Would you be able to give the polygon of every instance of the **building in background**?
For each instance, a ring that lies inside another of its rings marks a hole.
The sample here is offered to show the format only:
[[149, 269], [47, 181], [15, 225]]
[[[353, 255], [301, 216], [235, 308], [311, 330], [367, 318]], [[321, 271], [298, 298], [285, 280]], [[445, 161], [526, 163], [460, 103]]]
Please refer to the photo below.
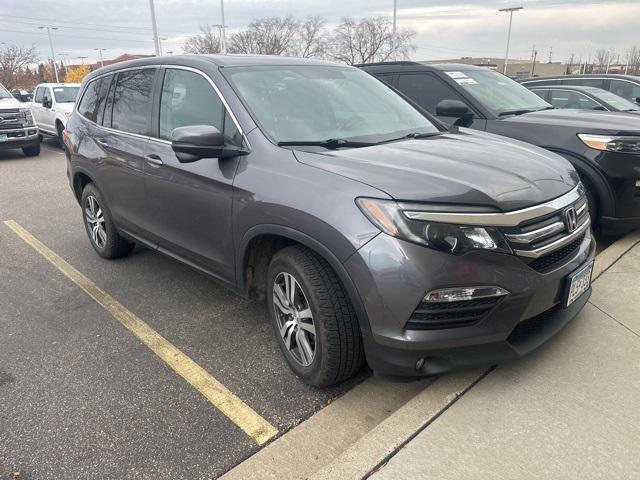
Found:
[[[514, 78], [527, 78], [532, 76], [553, 76], [566, 74], [567, 69], [567, 65], [560, 62], [545, 63], [536, 61], [534, 66], [533, 60], [510, 59], [507, 65], [507, 76]], [[502, 72], [504, 67], [504, 58], [474, 57], [464, 57], [460, 58], [420, 62], [423, 63], [453, 63], [471, 65], [485, 67]]]

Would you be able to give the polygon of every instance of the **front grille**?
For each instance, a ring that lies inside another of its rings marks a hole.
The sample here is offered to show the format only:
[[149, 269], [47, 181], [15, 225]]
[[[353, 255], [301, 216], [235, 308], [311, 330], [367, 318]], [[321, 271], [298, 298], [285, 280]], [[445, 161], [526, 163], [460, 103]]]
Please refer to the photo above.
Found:
[[31, 115], [27, 116], [27, 112], [22, 112], [17, 109], [4, 109], [0, 111], [0, 131], [22, 128], [30, 123]]
[[[535, 270], [541, 272], [546, 272], [565, 263], [574, 255], [587, 234], [583, 231], [588, 227], [589, 217], [589, 209], [584, 189], [581, 185], [580, 198], [571, 204], [544, 216], [524, 222], [516, 227], [504, 227], [500, 229], [515, 254]], [[565, 212], [568, 207], [573, 207], [577, 214], [577, 227], [569, 233], [566, 225]], [[579, 234], [568, 243], [564, 243], [563, 240], [568, 241], [568, 236], [577, 234], [576, 230], [584, 232]]]
[[546, 272], [563, 263], [565, 259], [572, 257], [580, 246], [585, 237], [584, 233], [570, 243], [547, 255], [538, 258], [529, 263], [528, 265], [535, 270], [541, 272]]
[[447, 328], [455, 328], [473, 325], [479, 321], [491, 311], [500, 301], [502, 297], [492, 297], [473, 300], [448, 302], [422, 302], [412, 314], [405, 327], [407, 330], [429, 330]]
[[522, 321], [516, 326], [507, 339], [508, 342], [516, 345], [524, 342], [543, 333], [550, 325], [554, 317], [562, 307], [559, 303], [553, 307], [527, 320]]

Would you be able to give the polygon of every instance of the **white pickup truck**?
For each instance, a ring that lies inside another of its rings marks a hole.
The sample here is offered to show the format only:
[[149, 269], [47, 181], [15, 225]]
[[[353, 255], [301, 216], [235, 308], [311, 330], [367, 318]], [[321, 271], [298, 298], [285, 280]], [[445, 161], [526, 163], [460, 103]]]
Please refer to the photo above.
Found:
[[13, 149], [21, 149], [26, 156], [37, 156], [40, 152], [40, 144], [38, 136], [38, 129], [36, 125], [31, 111], [28, 105], [14, 98], [11, 94], [4, 86], [0, 85], [0, 150]]
[[40, 135], [45, 135], [57, 137], [61, 145], [63, 145], [62, 134], [68, 117], [72, 111], [81, 85], [77, 83], [45, 83], [40, 84], [36, 87], [33, 100], [30, 105], [37, 124], [40, 130]]

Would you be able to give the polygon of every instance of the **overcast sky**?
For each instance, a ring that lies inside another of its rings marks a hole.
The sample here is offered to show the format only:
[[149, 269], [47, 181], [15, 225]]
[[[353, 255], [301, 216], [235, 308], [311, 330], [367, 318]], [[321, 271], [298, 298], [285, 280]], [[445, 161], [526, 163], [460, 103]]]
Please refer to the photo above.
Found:
[[[415, 60], [427, 60], [473, 56], [504, 56], [508, 21], [508, 14], [498, 12], [499, 7], [524, 6], [524, 10], [515, 13], [512, 37], [511, 57], [529, 58], [534, 45], [545, 62], [552, 47], [554, 61], [566, 61], [574, 53], [576, 62], [601, 48], [613, 48], [623, 57], [627, 49], [635, 44], [640, 46], [640, 0], [601, 1], [583, 0], [465, 0], [398, 0], [398, 27], [408, 27], [417, 31]], [[89, 56], [88, 62], [97, 59], [96, 47], [106, 48], [105, 58], [114, 57], [124, 52], [146, 54], [154, 53], [148, 0], [103, 1], [91, 0], [0, 0], [0, 41], [8, 44], [35, 45], [43, 61], [50, 56], [46, 31], [37, 29], [39, 25], [49, 24], [59, 27], [52, 34], [56, 54], [67, 54], [72, 63], [78, 63], [78, 56]], [[330, 25], [337, 24], [343, 16], [361, 17], [392, 14], [393, 0], [225, 0], [226, 23], [231, 31], [244, 27], [254, 17], [290, 14], [299, 19], [309, 15], [321, 15]], [[163, 50], [179, 53], [185, 37], [198, 31], [199, 25], [220, 23], [220, 0], [155, 0], [159, 36], [168, 38], [163, 43]]]

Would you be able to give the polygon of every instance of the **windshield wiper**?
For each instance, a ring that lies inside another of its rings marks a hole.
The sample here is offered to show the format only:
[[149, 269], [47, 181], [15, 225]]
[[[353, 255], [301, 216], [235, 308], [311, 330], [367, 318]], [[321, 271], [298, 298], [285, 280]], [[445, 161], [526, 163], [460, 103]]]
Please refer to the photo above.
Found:
[[328, 149], [347, 148], [356, 148], [377, 145], [373, 142], [360, 142], [337, 138], [334, 138], [321, 141], [286, 141], [278, 142], [278, 146], [320, 146]]
[[439, 131], [436, 132], [410, 133], [406, 135], [402, 138], [406, 138], [417, 139], [426, 138], [440, 135], [443, 133]]
[[536, 111], [537, 110], [527, 109], [516, 109], [514, 110], [509, 110], [498, 113], [498, 117], [509, 115], [519, 115]]

